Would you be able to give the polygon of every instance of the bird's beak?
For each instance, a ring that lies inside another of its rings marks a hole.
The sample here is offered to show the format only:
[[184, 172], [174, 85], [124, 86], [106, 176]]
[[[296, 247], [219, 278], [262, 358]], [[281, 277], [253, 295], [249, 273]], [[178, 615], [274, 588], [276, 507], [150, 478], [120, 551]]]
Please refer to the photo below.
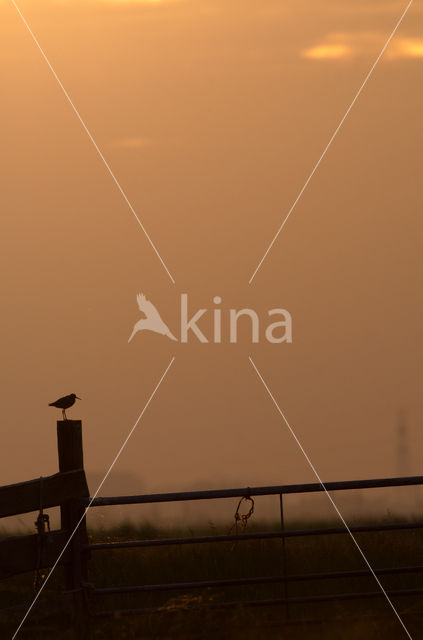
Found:
[[82, 399], [77, 396], [75, 396], [76, 398], [81, 400]]

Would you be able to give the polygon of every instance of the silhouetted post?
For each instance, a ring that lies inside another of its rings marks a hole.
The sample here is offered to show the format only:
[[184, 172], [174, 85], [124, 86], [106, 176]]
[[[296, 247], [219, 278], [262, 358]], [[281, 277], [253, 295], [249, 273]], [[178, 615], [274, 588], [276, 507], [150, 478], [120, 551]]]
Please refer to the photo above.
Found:
[[[78, 525], [78, 528], [69, 544], [72, 560], [70, 564], [65, 566], [65, 572], [66, 588], [73, 592], [74, 612], [78, 626], [83, 622], [85, 611], [84, 583], [87, 579], [87, 562], [88, 556], [80, 545], [88, 543], [88, 539], [84, 514], [84, 508], [80, 504], [78, 498], [67, 501], [61, 505], [61, 528], [69, 532], [69, 537]], [[59, 420], [57, 424], [59, 471], [64, 472], [83, 468], [82, 424], [80, 420]], [[89, 496], [88, 485], [85, 496]]]
[[80, 420], [58, 420], [57, 424], [58, 450], [59, 464], [59, 471], [62, 472], [84, 468], [83, 459], [82, 432], [82, 424]]
[[286, 618], [289, 618], [288, 588], [287, 575], [286, 545], [285, 532], [285, 524], [283, 502], [283, 493], [279, 494], [280, 516], [282, 539], [282, 568], [283, 576], [285, 579], [283, 583], [283, 595], [285, 602], [285, 612]]

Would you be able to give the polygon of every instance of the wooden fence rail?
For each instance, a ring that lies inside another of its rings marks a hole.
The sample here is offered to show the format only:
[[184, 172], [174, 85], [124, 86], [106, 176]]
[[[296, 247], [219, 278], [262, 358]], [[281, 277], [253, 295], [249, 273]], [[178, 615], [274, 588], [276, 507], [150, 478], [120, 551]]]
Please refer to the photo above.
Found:
[[[21, 573], [52, 567], [56, 561], [64, 547], [69, 536], [67, 531], [52, 531], [45, 535], [45, 539], [40, 552], [40, 538], [38, 534], [23, 536], [10, 537], [0, 541], [0, 580]], [[72, 558], [68, 548], [59, 562], [60, 565], [71, 563]]]
[[[57, 432], [59, 472], [53, 475], [11, 485], [0, 487], [0, 518], [31, 512], [39, 512], [36, 524], [38, 533], [31, 535], [10, 537], [0, 541], [0, 579], [29, 571], [39, 571], [53, 566], [85, 511], [80, 501], [90, 495], [83, 466], [82, 428], [81, 421], [64, 420], [57, 422]], [[65, 588], [72, 592], [75, 617], [80, 618], [83, 613], [85, 600], [82, 585], [87, 576], [87, 562], [90, 552], [86, 549], [88, 541], [85, 518], [83, 518], [59, 563], [65, 567]], [[60, 507], [61, 516], [60, 530], [50, 532], [49, 519], [44, 510], [53, 507]]]
[[0, 518], [31, 512], [39, 510], [41, 505], [45, 509], [59, 506], [71, 499], [89, 495], [84, 469], [70, 471], [15, 484], [0, 487]]

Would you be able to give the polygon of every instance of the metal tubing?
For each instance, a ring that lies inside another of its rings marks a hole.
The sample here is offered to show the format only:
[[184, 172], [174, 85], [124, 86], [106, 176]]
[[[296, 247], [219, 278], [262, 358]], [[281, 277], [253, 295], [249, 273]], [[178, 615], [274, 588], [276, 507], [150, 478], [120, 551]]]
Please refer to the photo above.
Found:
[[[91, 506], [109, 506], [114, 505], [171, 502], [225, 498], [300, 493], [321, 492], [325, 490], [329, 491], [360, 489], [418, 485], [423, 485], [423, 476], [412, 476], [414, 477], [391, 478], [350, 481], [332, 482], [325, 483], [325, 488], [319, 483], [315, 483], [258, 487], [251, 488], [249, 487], [233, 489], [199, 491], [143, 495], [108, 497], [97, 497], [92, 501]], [[88, 506], [90, 499], [88, 498], [81, 501], [84, 506]]]
[[[265, 600], [238, 602], [239, 601], [230, 602], [195, 605], [138, 609], [114, 610], [98, 611], [94, 615], [101, 617], [108, 616], [159, 613], [175, 613], [180, 611], [210, 609], [218, 609], [244, 607], [255, 607], [281, 605], [285, 604], [284, 599], [276, 599], [272, 600]], [[350, 594], [333, 594], [314, 596], [289, 598], [289, 604], [321, 602], [336, 600], [352, 600], [370, 598], [380, 598], [385, 596], [381, 590], [377, 592], [349, 593]], [[393, 591], [387, 591], [388, 597], [393, 597], [406, 596], [411, 597], [423, 594], [423, 589], [409, 589], [411, 590]]]
[[[187, 544], [194, 544], [242, 541], [266, 539], [276, 539], [284, 537], [295, 537], [316, 535], [335, 534], [346, 534], [349, 532], [344, 528], [332, 528], [295, 530], [288, 530], [276, 532], [249, 533], [226, 535], [203, 536], [184, 538], [168, 538], [153, 540], [138, 540], [122, 542], [100, 543], [95, 543], [82, 545], [82, 549], [88, 549], [92, 551], [131, 548], [145, 548], [159, 546], [167, 546]], [[350, 531], [354, 533], [420, 529], [423, 528], [423, 523], [396, 523], [385, 525], [366, 525], [354, 527], [350, 527]]]
[[[211, 581], [206, 581], [179, 583], [128, 586], [93, 589], [92, 593], [96, 595], [109, 595], [140, 592], [167, 591], [191, 589], [198, 589], [214, 587], [225, 587], [264, 584], [276, 584], [284, 582], [296, 582], [306, 580], [319, 580], [362, 577], [372, 577], [368, 570], [358, 570], [356, 571], [304, 574], [237, 579], [227, 579]], [[375, 570], [377, 575], [387, 575], [417, 573], [423, 572], [423, 566], [409, 566], [405, 567], [385, 568]]]

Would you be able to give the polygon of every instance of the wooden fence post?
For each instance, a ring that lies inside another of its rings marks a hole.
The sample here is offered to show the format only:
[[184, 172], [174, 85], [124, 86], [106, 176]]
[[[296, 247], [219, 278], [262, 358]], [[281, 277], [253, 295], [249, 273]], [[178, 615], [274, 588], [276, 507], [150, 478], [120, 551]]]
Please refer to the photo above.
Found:
[[[78, 628], [84, 624], [86, 609], [86, 601], [84, 591], [84, 584], [87, 580], [87, 564], [88, 554], [82, 549], [81, 545], [87, 543], [88, 539], [84, 511], [77, 499], [71, 499], [61, 504], [61, 528], [65, 530], [71, 535], [78, 525], [78, 528], [69, 544], [71, 558], [71, 562], [65, 566], [65, 575], [66, 589], [73, 591], [73, 600], [75, 620]], [[82, 424], [80, 420], [59, 420], [57, 424], [58, 456], [59, 460], [59, 472], [65, 472], [83, 468]], [[88, 486], [85, 496], [89, 496]]]
[[289, 617], [288, 588], [287, 575], [287, 565], [286, 548], [285, 527], [284, 509], [283, 502], [283, 494], [281, 493], [279, 494], [280, 516], [282, 539], [282, 568], [283, 576], [285, 579], [283, 583], [283, 597], [285, 601], [285, 616], [287, 620]]

